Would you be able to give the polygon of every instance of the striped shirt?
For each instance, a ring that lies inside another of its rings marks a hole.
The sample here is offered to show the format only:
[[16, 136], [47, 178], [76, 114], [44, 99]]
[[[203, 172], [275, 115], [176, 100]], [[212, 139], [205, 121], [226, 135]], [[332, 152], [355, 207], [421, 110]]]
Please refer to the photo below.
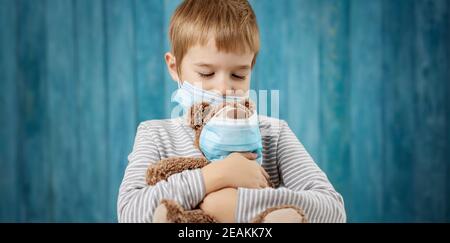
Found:
[[[287, 204], [298, 206], [304, 210], [309, 222], [346, 222], [346, 215], [342, 196], [334, 189], [324, 172], [320, 169], [291, 130], [285, 121], [259, 115], [259, 121], [263, 144], [263, 167], [269, 174], [276, 187], [261, 189], [238, 188], [238, 196], [235, 222], [241, 223], [249, 222], [257, 215], [270, 207]], [[188, 125], [182, 117], [173, 119], [144, 121], [138, 127], [132, 152], [128, 156], [128, 165], [119, 192], [117, 209], [119, 222], [151, 222], [154, 211], [162, 199], [171, 199], [177, 201], [184, 209], [189, 210], [196, 208], [202, 201], [205, 196], [205, 187], [202, 174], [200, 169], [186, 171], [173, 175], [166, 181], [162, 181], [153, 186], [147, 185], [145, 179], [147, 167], [152, 163], [156, 163], [160, 160], [171, 157], [199, 157], [203, 154], [193, 146], [194, 132]]]

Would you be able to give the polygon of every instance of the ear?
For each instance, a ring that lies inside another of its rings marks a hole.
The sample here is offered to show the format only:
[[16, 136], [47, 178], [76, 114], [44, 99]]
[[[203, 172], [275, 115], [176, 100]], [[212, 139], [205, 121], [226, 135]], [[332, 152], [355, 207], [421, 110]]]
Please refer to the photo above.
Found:
[[199, 144], [200, 135], [204, 125], [206, 123], [210, 113], [212, 112], [212, 107], [209, 103], [203, 102], [201, 103], [195, 104], [190, 108], [188, 113], [187, 116], [188, 122], [193, 130], [195, 131], [194, 146], [199, 149], [200, 149]]
[[242, 105], [246, 108], [246, 112], [245, 117], [248, 118], [252, 116], [256, 111], [256, 107], [255, 103], [251, 100], [247, 98], [247, 99], [242, 100], [240, 103]]
[[243, 105], [247, 108], [252, 111], [256, 109], [255, 107], [255, 103], [249, 99], [247, 98], [248, 99], [244, 99], [242, 102]]
[[168, 52], [165, 55], [165, 59], [166, 63], [169, 73], [174, 81], [180, 81], [177, 68], [178, 67], [177, 64], [175, 56], [172, 53]]
[[192, 129], [196, 130], [197, 131], [201, 130], [203, 126], [207, 121], [208, 120], [206, 120], [209, 114], [212, 110], [212, 106], [209, 103], [205, 102], [201, 102], [203, 103], [199, 103], [195, 104], [189, 109], [187, 118], [188, 122]]

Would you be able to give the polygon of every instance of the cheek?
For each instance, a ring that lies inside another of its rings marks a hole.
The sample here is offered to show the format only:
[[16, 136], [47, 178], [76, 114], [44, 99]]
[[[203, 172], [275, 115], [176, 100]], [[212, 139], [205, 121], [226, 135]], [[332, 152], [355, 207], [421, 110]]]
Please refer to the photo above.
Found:
[[234, 90], [239, 91], [246, 92], [250, 89], [249, 88], [248, 84], [244, 84], [240, 83], [240, 84], [235, 85]]
[[184, 58], [181, 65], [181, 69], [180, 71], [181, 75], [180, 79], [183, 81], [195, 82], [198, 81], [198, 80], [195, 75], [197, 73], [193, 72], [192, 68], [190, 68], [190, 64], [188, 60], [188, 58]]
[[233, 89], [234, 88], [236, 90], [240, 90], [244, 92], [247, 92], [250, 88], [250, 78], [246, 78], [248, 79], [244, 81], [235, 82]]
[[193, 79], [193, 73], [186, 69], [187, 68], [182, 68], [181, 71], [181, 77], [179, 77], [183, 80], [181, 81], [186, 81], [186, 80], [191, 82], [195, 81]]

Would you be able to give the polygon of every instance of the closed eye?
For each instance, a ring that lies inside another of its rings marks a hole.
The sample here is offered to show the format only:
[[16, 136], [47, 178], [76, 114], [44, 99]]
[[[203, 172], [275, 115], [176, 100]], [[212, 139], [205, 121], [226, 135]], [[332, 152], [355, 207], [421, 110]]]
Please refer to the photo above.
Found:
[[241, 76], [234, 74], [232, 76], [237, 79], [242, 80], [243, 80], [247, 77], [245, 76]]
[[198, 73], [200, 77], [206, 78], [211, 77], [215, 74], [213, 73], [208, 73], [210, 74], [206, 73], [208, 74], [202, 73], [198, 72], [200, 73]]

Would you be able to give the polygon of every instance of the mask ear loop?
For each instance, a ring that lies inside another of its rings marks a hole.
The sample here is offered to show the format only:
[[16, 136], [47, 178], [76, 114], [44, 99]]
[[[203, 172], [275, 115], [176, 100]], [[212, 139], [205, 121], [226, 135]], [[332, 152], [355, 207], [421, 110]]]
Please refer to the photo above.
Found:
[[[226, 106], [220, 109], [212, 118], [216, 120], [227, 121], [231, 121], [237, 123], [238, 123], [243, 120], [247, 120], [254, 116], [255, 112], [252, 112], [252, 115], [248, 116], [246, 110], [247, 108], [241, 104], [237, 103], [237, 105], [232, 107], [230, 106]], [[243, 118], [237, 118], [238, 116], [238, 111], [246, 113], [245, 114]], [[228, 112], [232, 111], [235, 117], [231, 118], [228, 116]]]
[[179, 88], [180, 90], [183, 85], [185, 81], [178, 80], [177, 82], [178, 90]]
[[214, 114], [211, 118], [212, 119], [216, 119], [223, 120], [224, 118], [222, 112], [223, 114], [224, 109], [228, 108], [226, 107], [227, 106], [223, 107]]

